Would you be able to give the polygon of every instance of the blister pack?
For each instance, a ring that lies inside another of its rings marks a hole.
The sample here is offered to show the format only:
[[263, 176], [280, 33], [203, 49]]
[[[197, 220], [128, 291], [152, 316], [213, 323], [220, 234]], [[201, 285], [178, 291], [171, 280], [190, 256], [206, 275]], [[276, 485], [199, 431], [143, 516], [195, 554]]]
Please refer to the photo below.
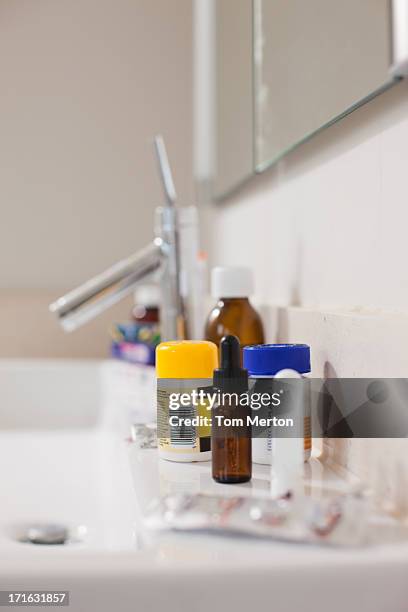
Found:
[[344, 494], [329, 498], [315, 499], [305, 496], [281, 499], [209, 495], [200, 493], [192, 495], [171, 495], [161, 498], [153, 503], [145, 519], [146, 527], [153, 530], [200, 531], [211, 531], [221, 534], [239, 534], [299, 543], [344, 546], [356, 546], [366, 544], [367, 502], [362, 496], [355, 494]]

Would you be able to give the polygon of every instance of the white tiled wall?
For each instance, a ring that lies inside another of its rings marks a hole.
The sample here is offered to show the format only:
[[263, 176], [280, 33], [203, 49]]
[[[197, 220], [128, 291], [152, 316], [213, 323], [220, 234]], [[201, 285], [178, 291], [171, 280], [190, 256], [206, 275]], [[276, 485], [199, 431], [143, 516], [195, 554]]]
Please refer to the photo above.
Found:
[[248, 264], [255, 269], [258, 297], [263, 303], [352, 308], [358, 307], [408, 311], [408, 283], [404, 282], [404, 270], [407, 252], [408, 194], [406, 177], [408, 158], [408, 83], [401, 83], [390, 91], [314, 138], [285, 159], [278, 166], [254, 179], [234, 197], [222, 204], [214, 205], [211, 229], [208, 237], [213, 262]]
[[[312, 375], [319, 378], [356, 377], [406, 378], [408, 370], [408, 356], [402, 348], [408, 343], [407, 315], [377, 311], [337, 310], [314, 309], [298, 307], [263, 307], [262, 312], [270, 341], [307, 342], [312, 348]], [[366, 485], [373, 488], [378, 502], [394, 513], [408, 514], [408, 489], [404, 486], [408, 481], [408, 441], [404, 439], [371, 439], [337, 440], [329, 439], [324, 446], [325, 456], [360, 476]]]
[[153, 234], [154, 210], [163, 197], [152, 145], [154, 135], [160, 131], [165, 136], [180, 202], [191, 204], [193, 195], [191, 143], [192, 123], [192, 0], [177, 0], [177, 11], [170, 0], [90, 0], [55, 2], [48, 0], [25, 1], [3, 0], [0, 4], [0, 71], [2, 78], [0, 103], [0, 357], [102, 357], [108, 355], [109, 339], [108, 328], [112, 322], [129, 319], [130, 300], [73, 334], [65, 336], [48, 311], [49, 302], [145, 245]]
[[69, 289], [145, 244], [152, 232], [154, 207], [163, 200], [152, 144], [155, 133], [162, 132], [167, 143], [180, 199], [190, 200], [192, 196], [191, 127], [192, 123], [191, 0], [177, 0], [177, 11], [169, 0], [83, 0], [79, 2], [25, 1], [2, 0], [0, 7], [0, 71], [2, 75], [2, 94], [0, 98], [0, 164], [1, 206], [0, 241], [0, 289]]

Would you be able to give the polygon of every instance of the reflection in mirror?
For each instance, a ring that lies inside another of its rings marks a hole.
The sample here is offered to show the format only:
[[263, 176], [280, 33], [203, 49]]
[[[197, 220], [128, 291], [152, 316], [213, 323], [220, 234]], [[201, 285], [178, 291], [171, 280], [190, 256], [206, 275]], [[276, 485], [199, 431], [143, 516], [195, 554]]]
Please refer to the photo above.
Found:
[[324, 127], [390, 86], [393, 82], [390, 72], [391, 54], [391, 3], [387, 0], [299, 0], [254, 0], [255, 117], [255, 170], [261, 171], [320, 128]]
[[261, 172], [318, 131], [334, 122], [388, 88], [408, 73], [408, 0], [195, 0], [195, 172], [202, 199], [220, 200], [256, 172]]

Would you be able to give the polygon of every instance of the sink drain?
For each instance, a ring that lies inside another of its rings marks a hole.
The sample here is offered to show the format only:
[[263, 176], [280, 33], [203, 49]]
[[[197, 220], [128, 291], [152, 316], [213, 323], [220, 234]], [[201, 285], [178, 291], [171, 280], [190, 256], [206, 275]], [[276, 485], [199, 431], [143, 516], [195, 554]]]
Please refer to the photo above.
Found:
[[44, 545], [65, 545], [69, 539], [69, 531], [67, 527], [57, 524], [39, 524], [27, 527], [26, 533], [26, 537], [22, 540], [33, 544]]
[[74, 527], [69, 527], [65, 525], [56, 523], [34, 523], [15, 526], [11, 529], [10, 534], [12, 538], [20, 542], [38, 545], [64, 545], [82, 542], [87, 531], [86, 527], [82, 525]]

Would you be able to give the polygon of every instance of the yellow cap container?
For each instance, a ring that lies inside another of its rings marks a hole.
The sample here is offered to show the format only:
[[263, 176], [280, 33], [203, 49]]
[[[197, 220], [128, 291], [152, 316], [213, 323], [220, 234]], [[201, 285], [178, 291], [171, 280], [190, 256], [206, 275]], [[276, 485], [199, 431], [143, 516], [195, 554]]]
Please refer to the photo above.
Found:
[[[158, 451], [161, 458], [173, 461], [189, 462], [194, 461], [208, 461], [211, 457], [211, 415], [208, 409], [208, 404], [201, 402], [197, 406], [183, 404], [183, 410], [179, 412], [170, 408], [170, 398], [191, 392], [199, 388], [203, 390], [208, 386], [211, 391], [213, 372], [218, 366], [218, 349], [214, 343], [206, 341], [175, 341], [161, 343], [156, 350], [157, 401]], [[198, 419], [197, 423], [192, 424], [193, 419]]]
[[217, 347], [214, 343], [207, 341], [172, 341], [159, 344], [156, 350], [156, 374], [159, 379], [169, 378], [176, 379], [185, 379], [212, 378], [214, 369], [218, 368], [218, 351]]

